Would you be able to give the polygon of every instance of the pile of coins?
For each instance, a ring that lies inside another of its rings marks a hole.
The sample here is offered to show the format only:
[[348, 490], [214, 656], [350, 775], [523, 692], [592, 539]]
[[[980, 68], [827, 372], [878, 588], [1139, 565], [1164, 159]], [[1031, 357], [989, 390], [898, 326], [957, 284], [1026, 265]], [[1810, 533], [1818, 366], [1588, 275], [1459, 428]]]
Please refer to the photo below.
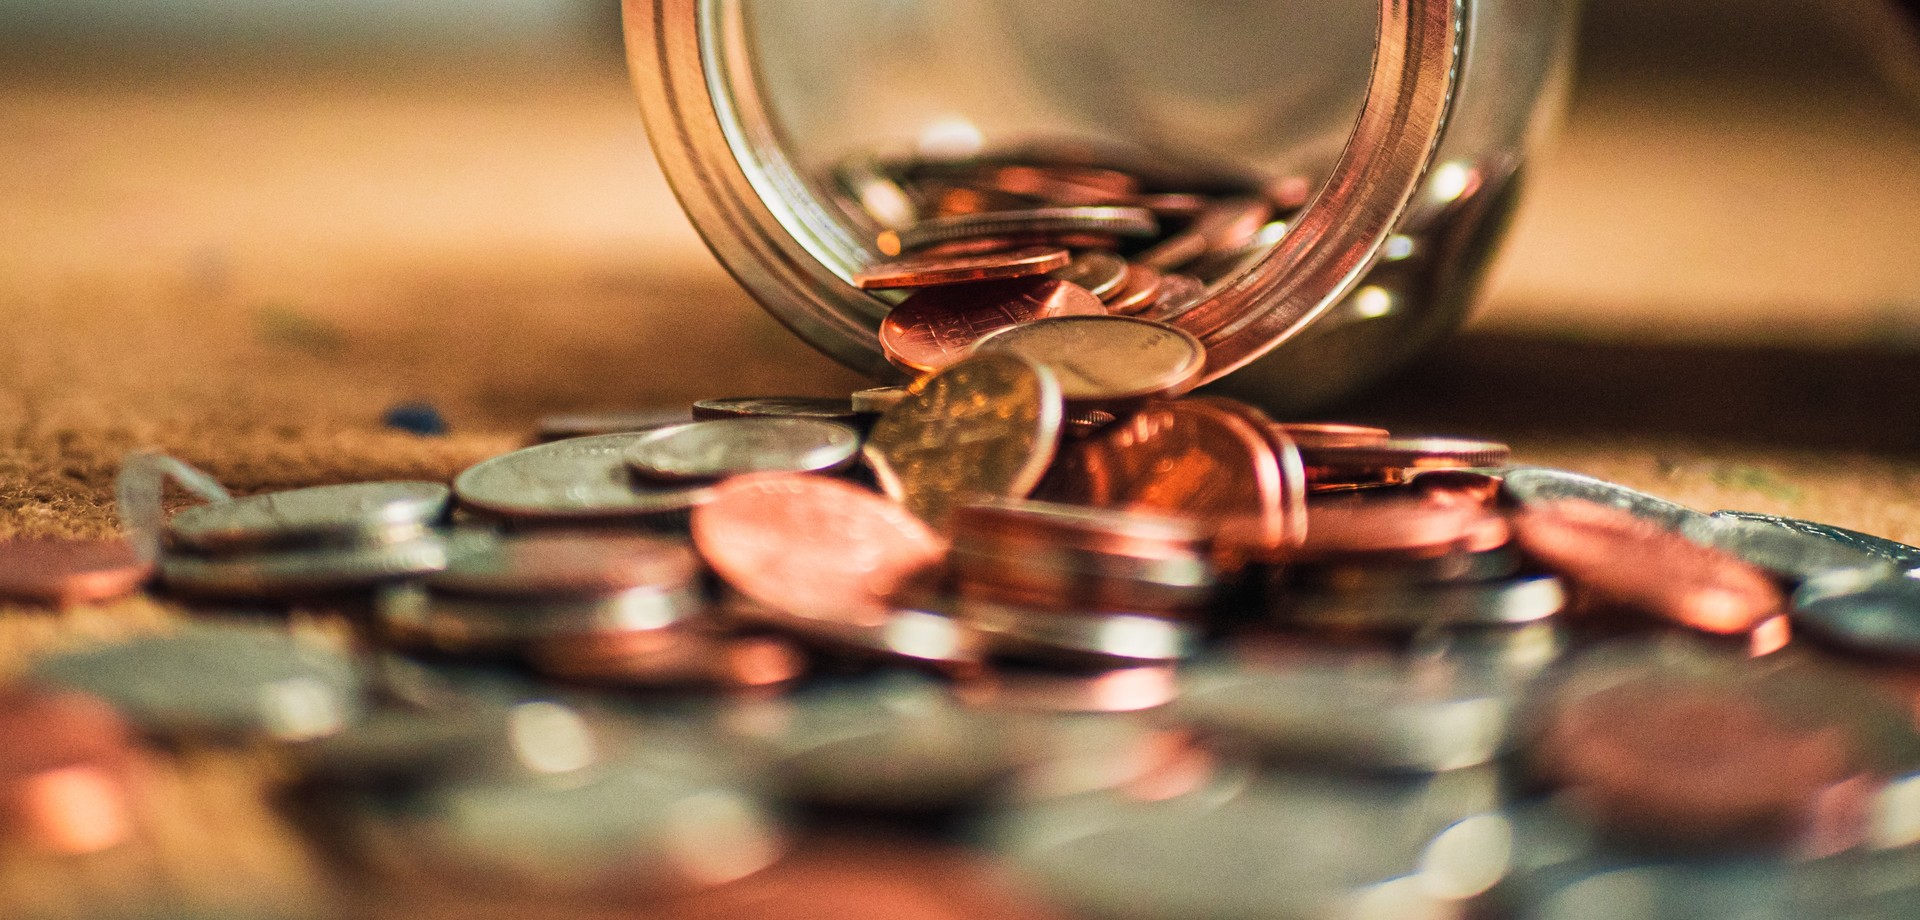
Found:
[[[1175, 328], [1109, 312], [1146, 273], [1221, 257], [1219, 201], [1185, 202], [1099, 177], [999, 166], [976, 173], [928, 172], [909, 198], [1090, 196], [1063, 209], [1181, 210], [1189, 224], [1119, 264], [1087, 239], [1045, 199], [1016, 224], [952, 213], [900, 223], [897, 241], [920, 259], [872, 269], [868, 284], [920, 288], [890, 315], [882, 341], [916, 380], [839, 399], [739, 397], [638, 414], [550, 420], [535, 445], [478, 463], [450, 483], [353, 483], [210, 501], [163, 518], [157, 507], [124, 509], [135, 545], [161, 547], [157, 568], [128, 546], [17, 544], [0, 547], [0, 591], [42, 604], [98, 602], [145, 584], [182, 604], [220, 607], [186, 629], [34, 661], [0, 740], [0, 794], [9, 832], [75, 853], [136, 836], [45, 790], [52, 776], [129, 796], [118, 767], [135, 731], [176, 745], [260, 743], [284, 756], [303, 823], [365, 880], [626, 904], [743, 882], [824, 828], [880, 823], [996, 860], [1066, 910], [1098, 917], [1490, 918], [1907, 917], [1920, 905], [1920, 549], [1819, 524], [1733, 512], [1709, 514], [1568, 471], [1514, 466], [1504, 444], [1276, 419], [1219, 396], [1175, 398], [1197, 381], [1205, 350]], [[299, 611], [291, 630], [232, 615], [239, 600]], [[1022, 245], [960, 251], [990, 226]]]

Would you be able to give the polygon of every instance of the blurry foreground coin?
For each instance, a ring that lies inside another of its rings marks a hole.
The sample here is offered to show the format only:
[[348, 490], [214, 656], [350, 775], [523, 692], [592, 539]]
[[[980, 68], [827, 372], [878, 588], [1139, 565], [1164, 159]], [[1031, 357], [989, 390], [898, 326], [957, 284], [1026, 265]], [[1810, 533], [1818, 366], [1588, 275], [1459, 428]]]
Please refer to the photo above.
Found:
[[1808, 633], [1846, 649], [1871, 656], [1920, 663], [1920, 582], [1885, 571], [1838, 571], [1808, 580], [1793, 596], [1793, 622]]
[[152, 563], [141, 559], [130, 544], [121, 540], [14, 539], [0, 542], [0, 600], [53, 605], [63, 607], [111, 600], [133, 593], [152, 574]]
[[268, 736], [292, 741], [332, 734], [358, 718], [362, 708], [362, 680], [352, 662], [341, 654], [271, 629], [242, 626], [193, 625], [171, 634], [148, 636], [53, 656], [35, 663], [29, 672], [35, 679], [85, 692], [112, 704], [141, 729], [155, 735]]
[[378, 585], [437, 572], [448, 565], [448, 544], [439, 536], [424, 536], [390, 544], [281, 550], [212, 556], [172, 553], [161, 557], [158, 577], [174, 592], [204, 597], [283, 598], [364, 590]]

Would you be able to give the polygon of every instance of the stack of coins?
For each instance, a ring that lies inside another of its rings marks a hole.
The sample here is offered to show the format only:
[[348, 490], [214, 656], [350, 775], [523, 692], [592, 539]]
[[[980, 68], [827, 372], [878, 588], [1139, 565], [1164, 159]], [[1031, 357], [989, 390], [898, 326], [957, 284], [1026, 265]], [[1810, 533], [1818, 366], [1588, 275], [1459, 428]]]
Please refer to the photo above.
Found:
[[165, 529], [168, 551], [160, 561], [159, 576], [174, 592], [209, 597], [283, 597], [360, 590], [437, 571], [446, 565], [447, 549], [435, 526], [446, 518], [452, 493], [440, 483], [402, 481], [358, 483], [293, 490], [195, 506], [174, 515]]
[[957, 589], [957, 610], [965, 623], [990, 635], [994, 652], [1082, 661], [1163, 662], [1186, 657], [1196, 650], [1205, 612], [1215, 587], [1206, 538], [1191, 521], [1136, 512], [1106, 511], [1027, 500], [965, 505], [953, 514], [951, 562]]

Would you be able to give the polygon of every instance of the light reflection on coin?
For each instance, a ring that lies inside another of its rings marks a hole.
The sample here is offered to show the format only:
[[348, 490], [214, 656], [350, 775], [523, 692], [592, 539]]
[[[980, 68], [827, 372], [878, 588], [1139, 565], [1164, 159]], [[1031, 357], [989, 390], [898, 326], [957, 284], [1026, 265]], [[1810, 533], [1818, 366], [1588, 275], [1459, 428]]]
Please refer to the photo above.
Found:
[[859, 434], [845, 425], [816, 419], [771, 417], [710, 420], [666, 427], [647, 432], [626, 449], [625, 460], [635, 472], [651, 480], [671, 482], [704, 480], [753, 472], [832, 472], [851, 464], [860, 446]]
[[884, 491], [924, 520], [941, 527], [954, 507], [983, 499], [1025, 497], [1045, 474], [1059, 442], [1063, 410], [1059, 384], [1051, 372], [1014, 356], [995, 354], [970, 359], [916, 385], [916, 392], [884, 415], [874, 426], [862, 453]]
[[1011, 353], [1053, 370], [1066, 402], [1110, 404], [1181, 395], [1197, 383], [1205, 367], [1205, 347], [1189, 333], [1162, 324], [1121, 316], [1079, 316], [1044, 319], [1004, 329], [985, 337], [974, 346], [974, 354]]
[[418, 534], [445, 514], [451, 492], [441, 483], [402, 481], [340, 484], [269, 493], [185, 508], [168, 520], [167, 535], [174, 544], [209, 551], [226, 551], [328, 542], [352, 542], [405, 539]]
[[454, 491], [464, 505], [497, 516], [529, 520], [621, 520], [684, 512], [712, 497], [710, 486], [644, 488], [636, 485], [625, 461], [625, 451], [646, 436], [644, 432], [575, 438], [527, 448], [487, 460], [465, 470], [454, 480]]
[[1101, 250], [1092, 250], [1075, 255], [1070, 265], [1052, 272], [1050, 277], [1078, 285], [1103, 300], [1118, 292], [1126, 278], [1127, 264], [1123, 258], [1113, 253]]

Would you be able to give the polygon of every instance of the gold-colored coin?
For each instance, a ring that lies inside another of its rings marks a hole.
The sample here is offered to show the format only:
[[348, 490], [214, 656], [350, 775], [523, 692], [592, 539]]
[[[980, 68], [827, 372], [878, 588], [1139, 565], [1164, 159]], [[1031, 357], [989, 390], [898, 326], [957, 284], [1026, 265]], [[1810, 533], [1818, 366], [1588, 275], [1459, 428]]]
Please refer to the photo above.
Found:
[[1013, 355], [995, 354], [968, 359], [914, 384], [910, 395], [883, 415], [872, 430], [863, 453], [883, 490], [924, 520], [941, 527], [954, 507], [985, 498], [1023, 498], [1037, 485], [1053, 459], [1062, 427], [1063, 405], [1059, 383], [1050, 371]]

